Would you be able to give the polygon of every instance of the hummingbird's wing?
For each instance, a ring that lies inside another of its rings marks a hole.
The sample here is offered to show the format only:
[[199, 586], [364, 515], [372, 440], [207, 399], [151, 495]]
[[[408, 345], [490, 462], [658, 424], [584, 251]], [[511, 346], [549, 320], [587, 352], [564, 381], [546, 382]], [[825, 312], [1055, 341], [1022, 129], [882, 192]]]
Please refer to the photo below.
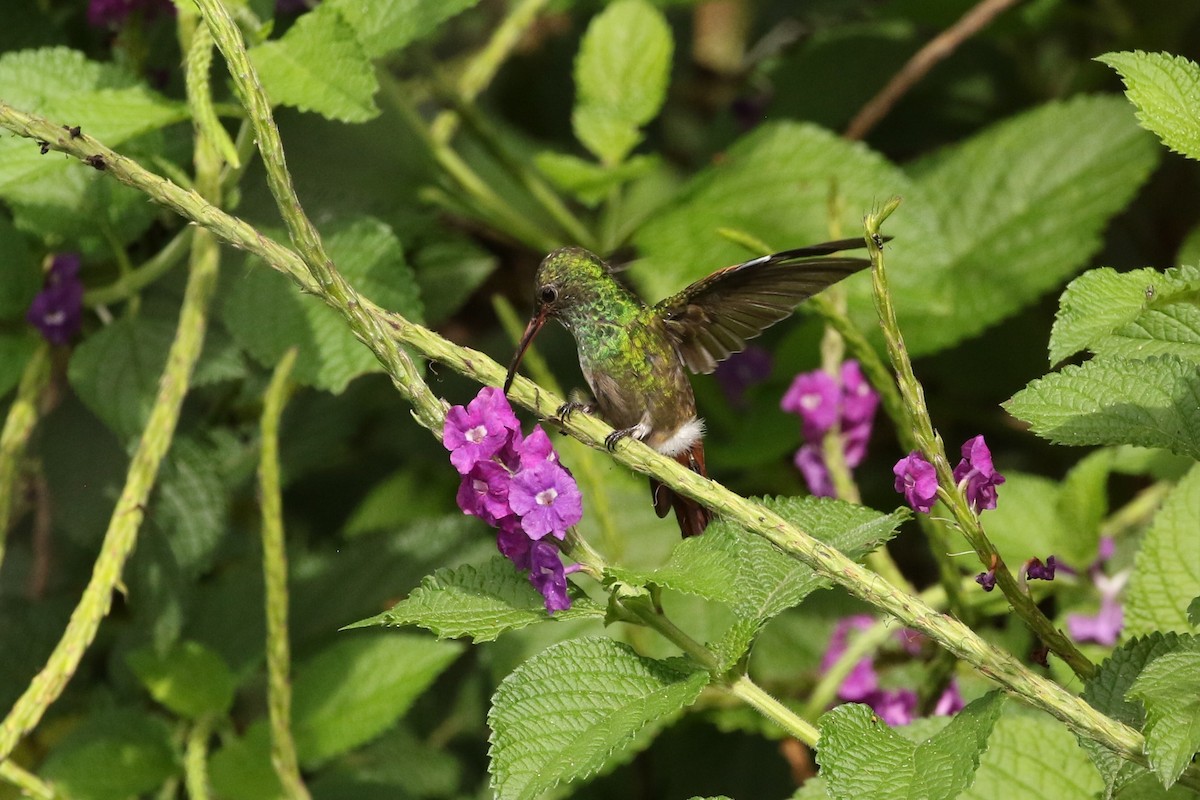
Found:
[[791, 314], [796, 305], [830, 285], [868, 266], [867, 259], [827, 255], [838, 251], [864, 247], [863, 239], [830, 242], [764, 256], [720, 270], [688, 286], [681, 292], [657, 303], [655, 310], [688, 368], [697, 373], [710, 373], [729, 355], [744, 349], [747, 340], [759, 335], [766, 328]]

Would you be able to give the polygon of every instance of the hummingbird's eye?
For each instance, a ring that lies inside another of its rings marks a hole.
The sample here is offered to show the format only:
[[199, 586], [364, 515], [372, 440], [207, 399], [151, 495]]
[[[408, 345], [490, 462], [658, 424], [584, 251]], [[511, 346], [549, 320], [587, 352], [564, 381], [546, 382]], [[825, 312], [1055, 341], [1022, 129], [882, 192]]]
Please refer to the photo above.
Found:
[[542, 304], [553, 304], [558, 298], [558, 292], [556, 288], [550, 284], [541, 288], [539, 294], [539, 299]]

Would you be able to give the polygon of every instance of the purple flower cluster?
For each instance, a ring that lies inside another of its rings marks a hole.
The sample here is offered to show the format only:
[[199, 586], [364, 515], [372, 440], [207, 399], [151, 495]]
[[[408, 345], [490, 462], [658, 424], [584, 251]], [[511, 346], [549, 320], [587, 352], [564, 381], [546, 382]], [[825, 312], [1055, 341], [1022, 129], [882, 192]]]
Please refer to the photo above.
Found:
[[[982, 435], [978, 435], [965, 442], [961, 449], [962, 459], [953, 471], [954, 480], [964, 489], [968, 502], [975, 511], [995, 508], [997, 499], [996, 487], [1005, 482], [1004, 476], [995, 470], [990, 451]], [[935, 468], [917, 451], [913, 451], [896, 463], [893, 469], [896, 491], [904, 494], [906, 501], [915, 511], [928, 514], [937, 498], [938, 483]]]
[[781, 409], [800, 415], [805, 443], [797, 452], [794, 461], [813, 495], [831, 497], [835, 494], [831, 477], [823, 455], [821, 439], [837, 425], [847, 467], [856, 468], [865, 458], [874, 418], [879, 402], [879, 396], [866, 380], [857, 361], [849, 360], [844, 362], [837, 378], [820, 369], [797, 375], [781, 400]]
[[172, 15], [176, 13], [175, 5], [169, 0], [88, 0], [88, 21], [91, 26], [101, 28], [118, 28], [135, 12], [140, 13], [149, 20], [162, 13]]
[[1100, 607], [1096, 615], [1068, 614], [1066, 621], [1069, 635], [1078, 642], [1092, 642], [1110, 647], [1116, 643], [1123, 627], [1123, 608], [1118, 598], [1130, 575], [1130, 570], [1124, 570], [1110, 576], [1105, 573], [1104, 566], [1114, 553], [1114, 542], [1109, 536], [1101, 540], [1098, 558], [1087, 571], [1100, 596]]
[[457, 495], [458, 506], [467, 514], [477, 516], [498, 529], [497, 545], [500, 552], [519, 568], [530, 572], [530, 581], [544, 597], [548, 612], [570, 608], [565, 575], [578, 570], [578, 565], [563, 567], [558, 548], [546, 538], [563, 540], [566, 530], [582, 518], [581, 494], [570, 472], [560, 464], [547, 433], [536, 425], [528, 437], [522, 436], [520, 425], [503, 391], [487, 386], [466, 407], [454, 406], [447, 412], [442, 442], [450, 453], [450, 460], [463, 479]]
[[717, 365], [714, 375], [729, 404], [735, 408], [742, 409], [746, 407], [745, 394], [749, 388], [762, 382], [770, 376], [773, 366], [773, 362], [769, 352], [760, 347], [750, 345], [740, 352], [734, 354]]
[[26, 314], [26, 320], [36, 328], [47, 342], [57, 345], [65, 345], [79, 331], [82, 320], [83, 299], [84, 289], [79, 277], [81, 258], [77, 253], [62, 253], [55, 256], [45, 277], [42, 289], [34, 298]]
[[[918, 702], [917, 693], [910, 689], [882, 689], [871, 657], [858, 662], [839, 688], [838, 697], [843, 701], [864, 703], [873, 709], [889, 726], [907, 725], [915, 718]], [[875, 621], [868, 615], [853, 615], [838, 622], [821, 662], [821, 671], [827, 671], [838, 661], [846, 650], [851, 631], [868, 629]], [[942, 716], [951, 715], [962, 709], [964, 704], [955, 682], [951, 682], [939, 699], [933, 711], [934, 715]], [[915, 655], [919, 648], [919, 634], [902, 628], [896, 635], [908, 652]]]

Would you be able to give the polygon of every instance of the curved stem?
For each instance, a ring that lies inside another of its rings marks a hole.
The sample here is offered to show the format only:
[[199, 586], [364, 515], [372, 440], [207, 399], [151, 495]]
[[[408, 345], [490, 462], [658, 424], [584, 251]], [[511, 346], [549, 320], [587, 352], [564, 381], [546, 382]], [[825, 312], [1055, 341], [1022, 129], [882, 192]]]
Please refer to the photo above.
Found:
[[211, 715], [204, 715], [193, 724], [187, 734], [185, 747], [184, 768], [184, 776], [189, 800], [210, 800], [211, 796], [207, 771], [208, 743], [213, 731], [215, 717]]
[[187, 226], [180, 230], [165, 247], [143, 264], [122, 274], [111, 284], [86, 291], [83, 300], [86, 306], [106, 305], [126, 300], [166, 274], [184, 260], [190, 248], [195, 227]]
[[37, 348], [25, 366], [19, 382], [17, 392], [0, 433], [0, 564], [3, 563], [7, 533], [14, 504], [14, 494], [25, 448], [39, 417], [39, 401], [50, 376], [50, 346], [43, 342]]

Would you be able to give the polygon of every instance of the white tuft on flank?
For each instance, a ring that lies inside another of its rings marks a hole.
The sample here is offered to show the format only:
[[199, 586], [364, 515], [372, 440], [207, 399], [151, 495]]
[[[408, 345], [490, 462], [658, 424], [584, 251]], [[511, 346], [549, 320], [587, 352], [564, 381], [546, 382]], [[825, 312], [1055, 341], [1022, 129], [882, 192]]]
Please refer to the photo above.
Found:
[[704, 436], [704, 421], [698, 417], [694, 417], [678, 428], [672, 436], [655, 449], [661, 454], [673, 457], [688, 450]]

